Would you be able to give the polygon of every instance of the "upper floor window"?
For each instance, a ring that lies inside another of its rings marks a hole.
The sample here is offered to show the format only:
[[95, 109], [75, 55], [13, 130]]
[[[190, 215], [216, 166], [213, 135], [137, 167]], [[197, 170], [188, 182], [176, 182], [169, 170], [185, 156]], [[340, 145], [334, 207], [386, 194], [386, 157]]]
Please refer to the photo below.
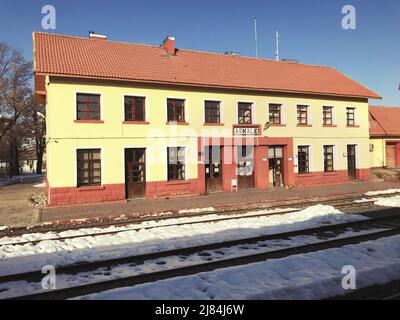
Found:
[[167, 149], [168, 155], [168, 179], [169, 181], [178, 180], [184, 180], [185, 178], [185, 148], [183, 147], [170, 147]]
[[325, 107], [324, 105], [323, 110], [323, 125], [328, 126], [333, 125], [333, 107]]
[[308, 106], [300, 105], [298, 105], [297, 108], [297, 124], [300, 125], [307, 125], [308, 123]]
[[77, 96], [77, 120], [100, 120], [101, 115], [100, 112], [100, 95], [98, 94], [90, 94], [78, 93]]
[[324, 146], [324, 171], [326, 172], [330, 172], [334, 171], [334, 146], [328, 145], [329, 146]]
[[346, 108], [346, 120], [347, 126], [355, 126], [355, 108]]
[[307, 173], [309, 173], [309, 146], [298, 146], [298, 173], [302, 174]]
[[252, 122], [252, 103], [245, 103], [242, 102], [238, 103], [238, 123], [241, 124], [251, 124]]
[[125, 121], [145, 121], [145, 97], [126, 96], [124, 97], [125, 113]]
[[185, 122], [185, 100], [181, 99], [167, 99], [167, 116], [168, 122]]
[[281, 105], [279, 104], [270, 104], [269, 107], [269, 122], [272, 124], [280, 124], [282, 123], [281, 110]]
[[207, 123], [211, 124], [215, 123], [217, 124], [221, 122], [221, 117], [220, 102], [218, 101], [205, 101], [205, 123]]
[[101, 149], [81, 149], [77, 151], [77, 183], [78, 187], [81, 186], [95, 186], [101, 184]]

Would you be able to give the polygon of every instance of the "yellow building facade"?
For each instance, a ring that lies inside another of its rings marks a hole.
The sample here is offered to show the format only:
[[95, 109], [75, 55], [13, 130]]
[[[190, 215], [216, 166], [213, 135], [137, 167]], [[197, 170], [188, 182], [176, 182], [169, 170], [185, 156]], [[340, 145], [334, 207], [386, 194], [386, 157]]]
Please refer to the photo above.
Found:
[[[370, 156], [368, 94], [361, 95], [302, 92], [285, 92], [244, 88], [233, 88], [186, 84], [148, 82], [59, 74], [41, 71], [36, 57], [37, 97], [46, 103], [47, 139], [47, 172], [49, 204], [54, 205], [120, 200], [138, 197], [156, 198], [204, 194], [219, 191], [233, 192], [243, 189], [318, 185], [370, 179]], [[36, 39], [36, 47], [43, 40]]]

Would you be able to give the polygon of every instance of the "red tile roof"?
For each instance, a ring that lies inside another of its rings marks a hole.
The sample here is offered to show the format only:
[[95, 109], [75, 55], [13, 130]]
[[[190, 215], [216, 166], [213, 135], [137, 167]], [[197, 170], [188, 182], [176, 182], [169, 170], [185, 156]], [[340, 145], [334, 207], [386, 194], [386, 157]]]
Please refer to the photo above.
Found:
[[177, 49], [176, 55], [168, 55], [163, 47], [134, 44], [106, 40], [83, 38], [61, 35], [42, 33], [33, 33], [35, 70], [37, 74], [98, 78], [197, 86], [260, 90], [266, 91], [303, 93], [366, 98], [381, 98], [377, 94], [337, 71], [328, 67], [280, 62], [269, 60]]
[[385, 107], [369, 106], [370, 130], [370, 136], [400, 136], [400, 107]]

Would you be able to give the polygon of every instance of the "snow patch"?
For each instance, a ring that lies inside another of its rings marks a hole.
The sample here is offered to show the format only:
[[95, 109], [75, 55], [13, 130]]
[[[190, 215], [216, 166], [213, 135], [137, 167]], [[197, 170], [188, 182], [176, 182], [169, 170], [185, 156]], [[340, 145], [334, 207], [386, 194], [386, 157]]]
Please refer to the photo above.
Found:
[[386, 189], [388, 190], [372, 191], [364, 193], [364, 195], [369, 196], [382, 195], [386, 194], [390, 194], [399, 193], [400, 191], [400, 189]]
[[33, 185], [33, 187], [38, 188], [45, 188], [46, 187], [46, 183], [39, 183], [41, 184], [37, 184]]
[[378, 198], [374, 200], [377, 200], [373, 203], [378, 206], [393, 207], [400, 207], [400, 196], [392, 196], [394, 197], [382, 198]]

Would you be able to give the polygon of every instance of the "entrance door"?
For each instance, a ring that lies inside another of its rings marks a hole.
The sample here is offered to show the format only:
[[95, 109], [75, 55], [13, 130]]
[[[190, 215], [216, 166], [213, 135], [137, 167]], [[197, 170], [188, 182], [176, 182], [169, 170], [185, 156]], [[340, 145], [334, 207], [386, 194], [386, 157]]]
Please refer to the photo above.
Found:
[[392, 168], [396, 167], [396, 145], [392, 143], [388, 143], [387, 145], [386, 143], [386, 166], [390, 168]]
[[348, 170], [348, 176], [351, 180], [355, 180], [356, 178], [356, 146], [354, 145], [348, 145], [347, 148], [347, 152]]
[[269, 149], [269, 180], [270, 184], [274, 186], [275, 187], [284, 187], [284, 147], [282, 146], [270, 146]]
[[221, 150], [221, 146], [216, 146], [212, 147], [210, 146], [205, 148], [205, 166], [206, 188], [207, 192], [216, 192], [222, 190], [222, 171]]
[[254, 188], [255, 184], [254, 179], [254, 146], [239, 146], [237, 151], [238, 157], [237, 175], [238, 177], [238, 189], [249, 189]]
[[125, 149], [125, 175], [126, 197], [127, 199], [136, 198], [140, 198], [145, 196], [146, 174], [146, 170], [145, 149], [143, 148], [138, 149]]

